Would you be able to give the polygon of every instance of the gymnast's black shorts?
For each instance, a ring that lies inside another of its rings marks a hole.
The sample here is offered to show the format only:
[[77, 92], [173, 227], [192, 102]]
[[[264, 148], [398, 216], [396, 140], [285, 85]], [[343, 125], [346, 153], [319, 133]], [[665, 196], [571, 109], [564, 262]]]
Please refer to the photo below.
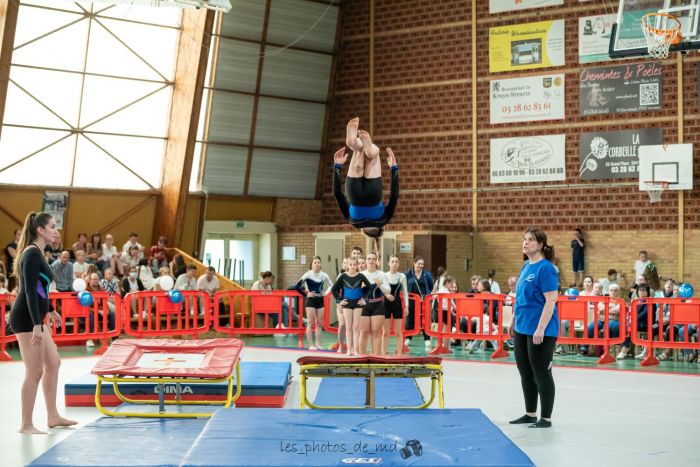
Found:
[[382, 181], [382, 177], [368, 179], [363, 177], [346, 177], [345, 188], [345, 195], [351, 205], [359, 206], [372, 207], [378, 205], [383, 200]]
[[384, 303], [384, 299], [382, 298], [380, 299], [375, 299], [368, 302], [364, 307], [362, 313], [362, 317], [369, 316], [367, 317], [378, 316], [385, 316]]
[[401, 301], [398, 296], [397, 296], [393, 302], [385, 300], [384, 305], [385, 311], [384, 315], [386, 319], [394, 318], [395, 319], [403, 319], [403, 310]]
[[306, 297], [305, 300], [304, 304], [305, 308], [311, 308], [320, 309], [324, 308], [324, 298], [322, 297]]

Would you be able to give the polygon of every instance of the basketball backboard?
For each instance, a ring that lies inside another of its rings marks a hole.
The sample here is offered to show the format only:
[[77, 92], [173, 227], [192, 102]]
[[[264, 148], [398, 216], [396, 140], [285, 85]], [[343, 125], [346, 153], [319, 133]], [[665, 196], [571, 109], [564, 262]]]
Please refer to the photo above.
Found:
[[[673, 15], [680, 21], [682, 38], [679, 44], [670, 46], [670, 51], [684, 51], [700, 48], [700, 7], [699, 0], [620, 0], [616, 24], [614, 24], [611, 33], [609, 55], [613, 58], [618, 58], [647, 55], [647, 45], [642, 27], [641, 20], [643, 16], [649, 13], [667, 13]], [[669, 28], [671, 23], [663, 17], [655, 18], [655, 28]]]
[[648, 191], [653, 188], [653, 184], [665, 182], [669, 184], [667, 190], [692, 190], [693, 186], [693, 144], [671, 144], [669, 145], [655, 145], [639, 146], [638, 150], [639, 162], [639, 191]]

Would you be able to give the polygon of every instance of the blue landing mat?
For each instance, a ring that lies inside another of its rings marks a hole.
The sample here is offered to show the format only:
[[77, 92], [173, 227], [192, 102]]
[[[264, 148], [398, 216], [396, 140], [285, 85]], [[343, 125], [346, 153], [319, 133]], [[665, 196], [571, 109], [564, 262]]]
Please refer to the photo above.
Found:
[[[242, 395], [250, 396], [263, 395], [283, 395], [292, 378], [291, 371], [291, 362], [241, 362]], [[66, 396], [81, 395], [94, 395], [95, 393], [97, 379], [95, 375], [82, 375], [66, 383], [64, 387]], [[182, 384], [184, 394], [226, 395], [227, 382], [216, 383]], [[141, 394], [155, 394], [157, 385], [150, 383], [119, 383], [120, 392], [127, 396]], [[102, 390], [104, 394], [113, 395], [113, 389], [111, 384], [103, 384]], [[168, 389], [173, 391], [175, 384], [168, 384]]]
[[[321, 406], [354, 406], [361, 407], [365, 404], [366, 384], [364, 378], [323, 378], [320, 383], [314, 403]], [[413, 378], [377, 378], [375, 384], [375, 403], [376, 407], [399, 406], [420, 406], [425, 402]]]
[[145, 467], [156, 466], [178, 466], [208, 421], [204, 419], [178, 420], [174, 419], [155, 419], [113, 418], [105, 417], [77, 430], [73, 434], [38, 457], [29, 465], [35, 467], [53, 467], [74, 466], [78, 467], [129, 466]]
[[219, 411], [212, 417], [200, 436], [186, 455], [181, 465], [218, 467], [239, 466], [318, 466], [355, 464], [359, 463], [404, 466], [410, 465], [421, 466], [533, 466], [533, 462], [478, 409], [408, 410], [310, 410], [238, 409], [234, 411]]

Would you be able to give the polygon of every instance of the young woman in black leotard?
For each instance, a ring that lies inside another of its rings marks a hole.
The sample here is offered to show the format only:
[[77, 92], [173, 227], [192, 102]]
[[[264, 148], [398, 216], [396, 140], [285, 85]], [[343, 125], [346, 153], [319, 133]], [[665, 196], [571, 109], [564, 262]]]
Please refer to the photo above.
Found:
[[364, 275], [360, 274], [357, 269], [357, 258], [349, 258], [347, 263], [348, 267], [348, 271], [341, 274], [337, 279], [331, 290], [331, 292], [342, 308], [345, 320], [346, 328], [346, 341], [348, 348], [347, 355], [351, 356], [359, 354], [359, 334], [353, 333], [353, 323], [355, 319], [359, 322], [362, 312], [362, 308], [366, 303], [366, 298], [367, 292], [371, 284]]
[[33, 409], [40, 380], [44, 380], [42, 385], [48, 416], [48, 428], [76, 425], [76, 421], [65, 419], [57, 412], [56, 399], [60, 356], [50, 334], [49, 327], [45, 322], [47, 315], [50, 322], [60, 325], [61, 319], [60, 315], [52, 309], [48, 295], [49, 286], [53, 279], [53, 274], [43, 254], [45, 246], [53, 242], [58, 234], [54, 218], [48, 213], [31, 213], [27, 216], [17, 248], [19, 259], [14, 265], [13, 275], [18, 279], [19, 289], [17, 297], [10, 314], [10, 325], [17, 338], [25, 368], [25, 379], [21, 388], [22, 422], [19, 432], [29, 434], [45, 434], [33, 425]]

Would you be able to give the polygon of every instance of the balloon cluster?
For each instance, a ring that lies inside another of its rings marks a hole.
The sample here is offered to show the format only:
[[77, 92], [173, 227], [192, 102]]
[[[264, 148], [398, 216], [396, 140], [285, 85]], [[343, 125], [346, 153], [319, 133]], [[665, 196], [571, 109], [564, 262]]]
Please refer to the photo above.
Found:
[[569, 296], [579, 296], [580, 291], [576, 288], [572, 287], [565, 290], [564, 295]]
[[86, 307], [92, 306], [94, 302], [94, 298], [90, 292], [85, 290], [87, 288], [87, 284], [85, 280], [81, 278], [76, 278], [73, 283], [73, 289], [77, 294], [77, 300], [80, 305]]

